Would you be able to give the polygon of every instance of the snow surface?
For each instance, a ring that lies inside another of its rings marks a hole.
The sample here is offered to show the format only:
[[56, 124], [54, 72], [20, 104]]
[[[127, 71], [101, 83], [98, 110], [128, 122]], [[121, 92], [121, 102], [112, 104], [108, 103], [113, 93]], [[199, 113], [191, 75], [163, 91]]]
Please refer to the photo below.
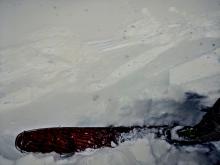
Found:
[[[155, 165], [198, 165], [213, 164], [220, 160], [219, 143], [186, 147], [176, 147], [169, 144], [164, 140], [156, 138], [150, 133], [141, 138], [128, 141], [114, 148], [104, 148], [82, 152], [66, 159], [62, 159], [54, 153], [45, 155], [39, 154], [20, 154], [14, 146], [14, 141], [17, 134], [24, 130], [42, 127], [63, 126], [100, 126], [117, 125], [170, 124], [177, 121], [180, 125], [189, 125], [197, 123], [204, 113], [199, 111], [202, 105], [211, 106], [220, 95], [220, 0], [140, 0], [136, 1], [128, 0], [72, 0], [61, 1], [57, 0], [0, 0], [0, 135], [0, 165], [23, 165], [27, 164], [38, 165], [64, 164], [89, 165]], [[186, 92], [196, 93], [207, 97], [202, 100], [187, 98]]]

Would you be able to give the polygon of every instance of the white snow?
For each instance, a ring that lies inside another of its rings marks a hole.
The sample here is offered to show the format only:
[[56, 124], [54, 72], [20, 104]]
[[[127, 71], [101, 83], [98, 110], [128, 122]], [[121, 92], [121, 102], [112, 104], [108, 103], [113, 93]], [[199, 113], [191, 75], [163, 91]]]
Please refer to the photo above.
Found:
[[0, 134], [0, 165], [50, 164], [65, 164], [90, 165], [94, 164], [119, 165], [155, 165], [174, 165], [209, 164], [217, 161], [220, 150], [216, 142], [216, 150], [209, 151], [209, 147], [205, 146], [196, 147], [192, 150], [188, 147], [176, 147], [169, 144], [164, 139], [156, 139], [153, 134], [149, 133], [138, 139], [134, 138], [114, 148], [103, 148], [96, 150], [88, 150], [66, 159], [61, 159], [54, 153], [44, 155], [40, 154], [22, 154], [17, 151], [14, 145], [15, 135], [24, 130], [42, 127], [61, 126], [102, 126], [115, 125], [170, 124], [177, 121], [182, 125], [189, 125], [197, 123], [204, 113], [200, 112], [196, 102], [187, 102], [185, 92], [197, 93], [208, 97], [201, 103], [211, 106], [220, 95], [220, 9], [220, 0], [169, 0], [165, 2], [161, 0], [141, 0], [137, 1], [127, 0], [81, 0], [75, 1], [67, 0], [63, 1], [55, 0], [0, 0]]
[[196, 59], [189, 62], [185, 63], [170, 70], [170, 83], [177, 84], [182, 84], [187, 82], [194, 81], [200, 79], [202, 79], [208, 77], [213, 77], [211, 76], [220, 74], [220, 67], [219, 62], [220, 54], [214, 53], [213, 54], [207, 55], [202, 56]]

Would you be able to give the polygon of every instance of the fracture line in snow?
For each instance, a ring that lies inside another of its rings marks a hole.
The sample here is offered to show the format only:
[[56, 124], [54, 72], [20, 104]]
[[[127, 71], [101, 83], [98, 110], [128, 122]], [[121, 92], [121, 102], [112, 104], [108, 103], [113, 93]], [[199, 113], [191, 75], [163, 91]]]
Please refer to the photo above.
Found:
[[219, 57], [216, 56], [211, 54], [206, 54], [193, 60], [185, 63], [170, 70], [170, 83], [173, 84], [179, 85], [182, 84], [207, 77], [213, 76], [219, 74], [220, 74], [220, 65], [218, 59]]

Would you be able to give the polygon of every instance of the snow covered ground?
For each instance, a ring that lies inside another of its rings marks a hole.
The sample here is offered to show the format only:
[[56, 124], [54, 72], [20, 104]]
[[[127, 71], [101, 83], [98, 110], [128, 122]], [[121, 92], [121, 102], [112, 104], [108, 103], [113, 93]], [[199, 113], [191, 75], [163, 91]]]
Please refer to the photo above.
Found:
[[[220, 161], [220, 143], [190, 147], [174, 147], [162, 139], [156, 139], [153, 134], [146, 134], [142, 139], [135, 139], [121, 144], [115, 148], [103, 148], [93, 151], [89, 150], [75, 155], [66, 159], [59, 159], [55, 152], [47, 155], [37, 154], [21, 154], [14, 148], [14, 141], [17, 134], [24, 130], [42, 127], [61, 126], [100, 126], [117, 125], [170, 124], [177, 121], [180, 125], [189, 125], [197, 123], [204, 113], [200, 111], [201, 106], [211, 106], [220, 95], [220, 0], [110, 0], [36, 0], [0, 0], [0, 155], [0, 165], [39, 165], [43, 164], [48, 165], [56, 164], [63, 165], [155, 165], [196, 165], [215, 164], [217, 160]], [[207, 97], [201, 100], [185, 94], [189, 92]]]

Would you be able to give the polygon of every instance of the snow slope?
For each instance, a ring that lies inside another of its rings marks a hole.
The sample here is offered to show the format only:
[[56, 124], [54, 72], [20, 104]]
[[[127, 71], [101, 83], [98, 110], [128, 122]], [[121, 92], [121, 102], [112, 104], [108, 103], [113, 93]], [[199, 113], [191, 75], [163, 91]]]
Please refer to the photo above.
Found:
[[[47, 155], [35, 154], [21, 154], [14, 148], [14, 140], [17, 134], [24, 130], [42, 127], [59, 126], [91, 126], [161, 124], [170, 124], [177, 121], [180, 125], [189, 125], [197, 123], [204, 113], [200, 111], [201, 106], [211, 106], [220, 95], [220, 0], [165, 0], [147, 0], [134, 1], [130, 0], [77, 0], [73, 1], [43, 0], [0, 0], [0, 7], [0, 107], [0, 164], [4, 165], [37, 164], [77, 164], [81, 165], [105, 164], [148, 165], [161, 164], [181, 165], [192, 164], [213, 164], [219, 161], [219, 143], [189, 147], [179, 147], [171, 146], [162, 139], [155, 139], [153, 134], [146, 135], [140, 139], [135, 139], [121, 144], [115, 148], [107, 148], [79, 153], [67, 159], [59, 159], [55, 152]], [[187, 92], [196, 93], [207, 97], [203, 100], [187, 96]]]

